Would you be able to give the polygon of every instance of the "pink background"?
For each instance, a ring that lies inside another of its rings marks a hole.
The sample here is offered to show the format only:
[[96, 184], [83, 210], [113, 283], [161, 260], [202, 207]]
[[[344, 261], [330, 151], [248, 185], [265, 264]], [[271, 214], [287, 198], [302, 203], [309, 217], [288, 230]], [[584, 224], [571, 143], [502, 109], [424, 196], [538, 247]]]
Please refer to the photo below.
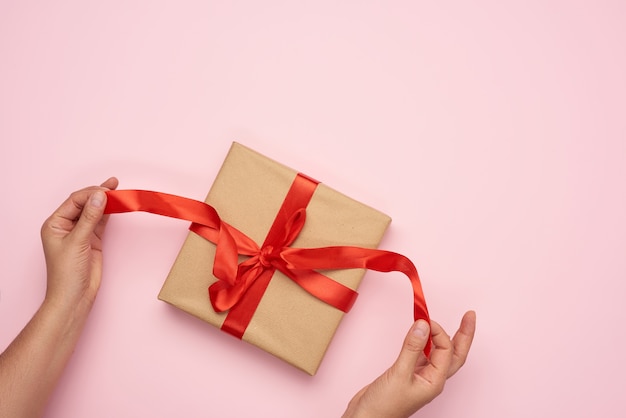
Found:
[[[626, 274], [626, 76], [626, 3], [615, 1], [287, 1], [4, 1], [0, 3], [0, 174], [3, 186], [1, 208], [0, 349], [6, 347], [40, 305], [45, 289], [45, 270], [39, 236], [40, 225], [71, 191], [117, 176], [123, 188], [151, 189], [203, 199], [232, 141], [236, 140], [389, 214], [394, 222], [381, 247], [404, 253], [418, 264], [432, 316], [453, 332], [466, 308], [478, 311], [478, 331], [468, 364], [448, 384], [444, 393], [417, 415], [432, 417], [625, 417], [623, 400]], [[352, 395], [391, 364], [412, 321], [410, 286], [401, 274], [367, 273], [356, 306], [341, 325], [317, 376], [312, 378], [248, 344], [242, 343], [155, 299], [186, 234], [187, 223], [142, 213], [112, 217], [106, 236], [104, 280], [98, 299], [72, 360], [47, 410], [46, 417], [177, 416], [339, 417]]]

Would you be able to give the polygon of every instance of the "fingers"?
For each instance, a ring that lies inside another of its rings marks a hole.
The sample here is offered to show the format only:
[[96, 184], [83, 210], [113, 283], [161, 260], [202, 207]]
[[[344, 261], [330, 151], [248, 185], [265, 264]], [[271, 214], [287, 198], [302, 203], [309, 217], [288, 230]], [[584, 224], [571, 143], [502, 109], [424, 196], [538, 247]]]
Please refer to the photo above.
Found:
[[[101, 239], [109, 217], [111, 215], [104, 215], [96, 227], [94, 232], [97, 237]], [[105, 188], [109, 190], [114, 190], [118, 187], [119, 183], [118, 179], [114, 177], [111, 177], [101, 184], [101, 187]]]
[[55, 212], [52, 217], [62, 219], [73, 223], [77, 218], [78, 219], [89, 197], [93, 191], [93, 188], [88, 188], [72, 193], [61, 205]]
[[101, 186], [93, 186], [82, 189], [71, 194], [69, 198], [56, 210], [53, 216], [65, 219], [72, 222], [78, 219], [87, 201], [94, 190], [115, 189], [119, 183], [116, 177], [112, 177], [103, 182]]
[[101, 184], [101, 187], [106, 188], [110, 190], [112, 190], [116, 189], [119, 184], [119, 183], [118, 179], [114, 177], [111, 177]]
[[441, 326], [436, 322], [431, 319], [431, 332], [433, 347], [429, 360], [429, 364], [419, 371], [419, 376], [423, 378], [439, 390], [442, 390], [445, 382], [448, 376], [448, 372], [452, 358], [452, 344], [450, 338]]
[[423, 351], [428, 341], [430, 330], [429, 324], [425, 321], [420, 319], [414, 323], [410, 330], [405, 338], [401, 351], [395, 364], [396, 369], [404, 376], [412, 376], [415, 370], [418, 360], [424, 356]]
[[474, 311], [467, 311], [463, 317], [459, 329], [455, 334], [452, 340], [453, 348], [453, 355], [451, 364], [447, 374], [449, 378], [453, 375], [462, 367], [466, 360], [474, 337], [476, 324], [476, 315]]
[[106, 194], [101, 190], [94, 190], [89, 196], [87, 201], [84, 206], [81, 214], [71, 234], [78, 240], [87, 242], [90, 239], [91, 235], [99, 224], [103, 217], [104, 210], [106, 203]]
[[99, 186], [93, 186], [74, 192], [70, 196], [55, 212], [49, 219], [47, 224], [54, 229], [62, 230], [67, 232], [74, 231], [73, 235], [77, 235], [84, 238], [95, 230], [97, 235], [101, 235], [103, 229], [107, 218], [102, 216], [106, 199], [103, 190], [113, 189], [117, 187], [118, 181], [115, 177], [111, 177], [104, 182]]

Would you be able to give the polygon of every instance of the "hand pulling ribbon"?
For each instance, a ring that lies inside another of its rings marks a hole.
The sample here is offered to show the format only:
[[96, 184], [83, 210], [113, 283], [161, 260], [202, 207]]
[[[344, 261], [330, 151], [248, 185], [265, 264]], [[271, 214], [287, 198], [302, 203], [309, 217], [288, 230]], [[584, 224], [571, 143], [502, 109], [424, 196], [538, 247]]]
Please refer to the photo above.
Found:
[[[357, 292], [316, 271], [326, 269], [364, 268], [382, 272], [398, 271], [403, 273], [410, 279], [413, 291], [414, 319], [430, 320], [417, 271], [413, 263], [406, 257], [400, 254], [382, 250], [349, 246], [336, 246], [317, 248], [290, 248], [291, 244], [296, 238], [305, 224], [306, 208], [319, 182], [299, 173], [292, 184], [261, 247], [243, 233], [220, 219], [216, 210], [206, 203], [170, 194], [141, 190], [119, 190], [107, 191], [106, 214], [140, 211], [191, 221], [190, 230], [215, 244], [216, 248], [213, 273], [218, 280], [210, 286], [208, 292], [211, 303], [216, 312], [229, 312], [222, 326], [223, 330], [241, 339], [275, 271], [280, 271], [312, 295], [343, 312], [348, 312], [356, 299]], [[238, 255], [251, 256], [246, 260], [238, 264]], [[424, 352], [429, 354], [431, 346], [430, 340]]]

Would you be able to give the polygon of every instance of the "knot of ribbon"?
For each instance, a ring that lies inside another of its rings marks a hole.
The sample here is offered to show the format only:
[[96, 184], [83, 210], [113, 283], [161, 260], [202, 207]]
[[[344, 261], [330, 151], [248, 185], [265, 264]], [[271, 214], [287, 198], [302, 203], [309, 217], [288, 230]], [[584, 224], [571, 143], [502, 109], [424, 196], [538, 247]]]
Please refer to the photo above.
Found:
[[[414, 319], [430, 320], [417, 271], [413, 263], [403, 255], [389, 251], [349, 246], [336, 246], [316, 248], [294, 248], [290, 246], [304, 228], [306, 217], [306, 208], [318, 183], [306, 176], [298, 173], [262, 245], [258, 245], [242, 232], [221, 220], [215, 209], [206, 203], [170, 194], [143, 190], [119, 190], [107, 191], [106, 214], [140, 211], [191, 221], [190, 230], [216, 245], [213, 274], [218, 280], [209, 286], [208, 292], [211, 303], [216, 312], [228, 312], [221, 329], [239, 338], [242, 337], [275, 271], [278, 270], [313, 296], [344, 312], [349, 312], [358, 294], [352, 289], [318, 272], [317, 270], [359, 268], [368, 269], [384, 272], [398, 271], [403, 273], [410, 279], [413, 290]], [[249, 256], [240, 263], [239, 256]], [[430, 349], [430, 341], [425, 350], [428, 355]]]
[[[209, 297], [216, 312], [229, 311], [239, 303], [257, 280], [270, 279], [276, 269], [287, 275], [301, 275], [296, 271], [291, 274], [290, 270], [295, 270], [293, 265], [288, 265], [282, 257], [283, 253], [293, 242], [297, 237], [305, 224], [306, 214], [305, 208], [298, 208], [288, 219], [285, 223], [275, 223], [271, 230], [275, 233], [269, 233], [262, 247], [258, 247], [254, 241], [244, 241], [242, 237], [218, 239], [213, 274], [218, 280], [209, 287]], [[193, 223], [189, 229], [209, 240], [214, 241], [203, 224]], [[236, 259], [240, 255], [250, 255], [248, 259], [238, 264]], [[314, 289], [310, 292], [321, 299], [325, 298], [318, 290]], [[232, 234], [231, 226], [227, 226], [224, 234]], [[344, 304], [340, 304], [339, 309], [345, 308]], [[233, 243], [236, 248], [232, 248]], [[352, 293], [351, 289], [346, 288]]]
[[260, 264], [263, 268], [267, 268], [271, 266], [272, 264], [272, 260], [273, 256], [275, 259], [274, 248], [270, 245], [268, 245], [261, 249], [261, 250], [258, 255], [258, 264]]

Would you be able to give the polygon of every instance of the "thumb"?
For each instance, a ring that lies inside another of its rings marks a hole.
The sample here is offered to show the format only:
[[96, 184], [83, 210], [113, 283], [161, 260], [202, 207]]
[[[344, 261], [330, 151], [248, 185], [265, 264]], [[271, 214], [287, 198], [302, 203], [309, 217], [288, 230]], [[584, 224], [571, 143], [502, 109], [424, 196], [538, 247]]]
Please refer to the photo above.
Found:
[[89, 198], [82, 210], [80, 217], [75, 226], [72, 232], [76, 239], [81, 240], [89, 240], [89, 238], [102, 218], [106, 204], [106, 194], [100, 190], [96, 190]]
[[401, 351], [395, 364], [396, 367], [402, 375], [411, 375], [414, 373], [417, 363], [421, 356], [430, 336], [430, 327], [427, 321], [420, 319], [413, 324], [404, 341]]

